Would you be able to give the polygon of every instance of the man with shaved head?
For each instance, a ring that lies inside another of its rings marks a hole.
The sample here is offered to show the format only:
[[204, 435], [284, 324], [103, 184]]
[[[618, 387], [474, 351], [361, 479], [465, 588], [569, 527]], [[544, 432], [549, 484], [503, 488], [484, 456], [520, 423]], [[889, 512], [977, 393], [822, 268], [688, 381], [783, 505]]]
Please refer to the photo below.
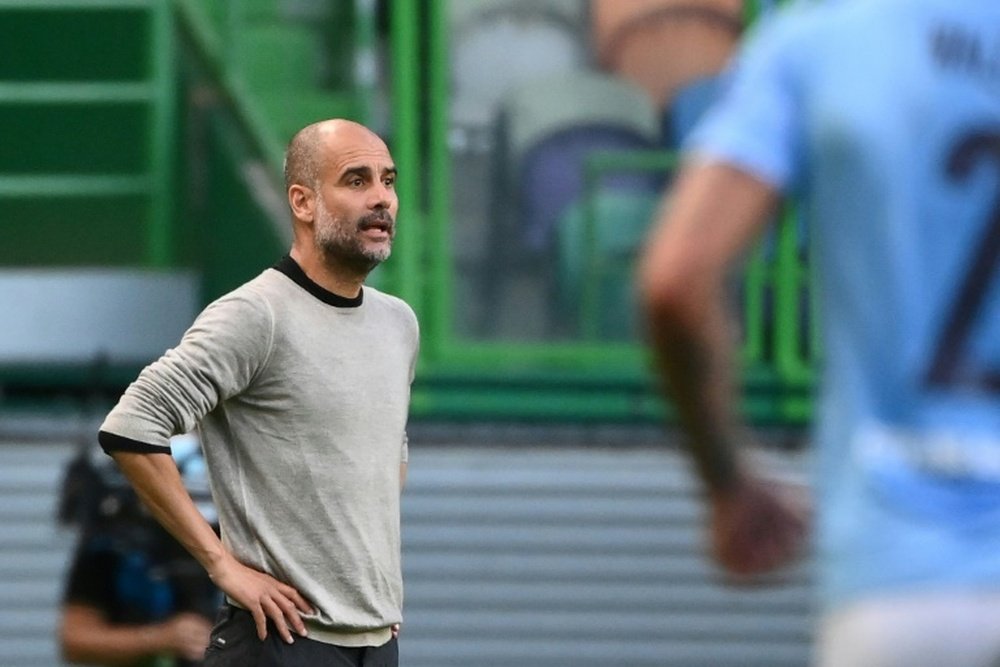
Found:
[[[418, 325], [412, 310], [400, 300], [363, 284], [370, 271], [389, 256], [396, 228], [396, 169], [386, 144], [365, 126], [336, 118], [306, 126], [288, 144], [284, 173], [294, 237], [290, 253], [260, 275], [209, 305], [173, 349], [142, 371], [101, 425], [100, 443], [116, 461], [156, 518], [197, 558], [227, 597], [206, 650], [206, 665], [395, 667], [398, 663], [397, 633], [402, 604], [399, 503], [407, 458], [406, 421], [418, 346]], [[170, 455], [169, 437], [199, 428], [219, 516], [221, 540], [201, 516], [185, 490]]]

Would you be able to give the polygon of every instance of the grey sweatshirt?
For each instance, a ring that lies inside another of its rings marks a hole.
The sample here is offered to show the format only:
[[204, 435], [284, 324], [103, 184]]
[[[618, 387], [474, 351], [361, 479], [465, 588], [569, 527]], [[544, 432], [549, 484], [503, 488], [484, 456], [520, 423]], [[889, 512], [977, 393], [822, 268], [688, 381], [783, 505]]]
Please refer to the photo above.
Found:
[[169, 436], [199, 427], [224, 543], [237, 559], [297, 588], [319, 611], [306, 619], [311, 638], [344, 646], [380, 645], [390, 638], [389, 626], [401, 620], [402, 590], [400, 558], [400, 464], [407, 460], [406, 427], [410, 391], [418, 349], [418, 324], [412, 311], [403, 301], [366, 286], [358, 300], [342, 299], [313, 284], [287, 256], [280, 264], [206, 307], [176, 347], [142, 371], [101, 425], [101, 441], [106, 449], [126, 448], [153, 451], [168, 445]]

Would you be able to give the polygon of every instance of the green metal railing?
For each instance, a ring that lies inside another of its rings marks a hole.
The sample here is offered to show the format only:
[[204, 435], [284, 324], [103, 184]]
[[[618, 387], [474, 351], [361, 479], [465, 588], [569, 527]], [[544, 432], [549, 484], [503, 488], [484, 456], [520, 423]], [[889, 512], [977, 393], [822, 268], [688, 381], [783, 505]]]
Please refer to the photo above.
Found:
[[[57, 167], [47, 170], [34, 169], [29, 173], [0, 172], [0, 200], [45, 201], [53, 197], [81, 201], [100, 199], [140, 199], [144, 201], [145, 249], [140, 255], [116, 258], [117, 262], [162, 267], [170, 266], [173, 258], [172, 215], [173, 136], [175, 131], [174, 29], [171, 0], [0, 0], [0, 21], [21, 20], [32, 15], [47, 20], [64, 15], [106, 16], [115, 13], [143, 14], [148, 36], [145, 55], [146, 70], [140, 80], [108, 78], [103, 71], [79, 72], [73, 68], [81, 54], [65, 53], [66, 70], [72, 70], [73, 79], [50, 78], [44, 71], [32, 76], [30, 71], [6, 72], [19, 76], [17, 80], [0, 81], [0, 108], [7, 110], [18, 107], [37, 111], [86, 107], [104, 109], [128, 107], [143, 109], [146, 117], [144, 139], [122, 135], [122, 145], [134, 140], [144, 144], [144, 158], [141, 170], [125, 172], [66, 172]], [[8, 48], [7, 60], [17, 52], [33, 52], [43, 47], [58, 52], [58, 42], [45, 46], [17, 42], [31, 37], [13, 34], [0, 47], [0, 55]], [[58, 257], [60, 263], [87, 262], [87, 257]], [[141, 220], [120, 220], [121, 224], [140, 224]], [[95, 48], [93, 36], [85, 36], [90, 47]], [[7, 132], [17, 132], [16, 128], [8, 126]], [[57, 40], [60, 35], [47, 35]]]
[[[787, 205], [778, 215], [773, 235], [760, 241], [747, 257], [740, 276], [741, 360], [746, 368], [772, 368], [778, 382], [792, 386], [809, 386], [814, 380], [815, 353], [820, 348], [819, 331], [811, 273], [807, 259], [809, 250], [800, 225], [799, 213], [794, 205]], [[598, 339], [600, 281], [608, 273], [608, 259], [598, 248], [594, 204], [603, 177], [609, 174], [636, 171], [649, 171], [668, 174], [678, 167], [678, 155], [669, 151], [625, 151], [619, 152], [596, 152], [586, 162], [584, 199], [587, 203], [584, 234], [588, 268], [581, 305], [581, 324], [586, 340]]]
[[399, 0], [391, 3], [390, 25], [391, 75], [391, 150], [400, 174], [397, 184], [400, 205], [399, 224], [402, 231], [394, 245], [392, 261], [386, 264], [385, 287], [407, 301], [419, 312], [424, 311], [422, 299], [424, 292], [421, 268], [422, 230], [427, 224], [421, 193], [421, 179], [428, 175], [424, 167], [420, 137], [422, 132], [420, 91], [424, 73], [421, 68], [419, 34], [419, 3], [414, 0]]
[[[450, 160], [447, 138], [449, 127], [449, 32], [447, 22], [447, 0], [397, 0], [393, 4], [393, 62], [397, 84], [393, 91], [393, 125], [402, 133], [427, 137], [426, 149], [414, 142], [393, 145], [394, 155], [404, 164], [426, 164], [427, 190], [419, 205], [426, 215], [419, 230], [419, 263], [401, 262], [393, 285], [419, 309], [423, 332], [423, 353], [414, 414], [430, 416], [571, 419], [661, 419], [665, 412], [650, 376], [648, 354], [639, 342], [599, 340], [596, 334], [597, 291], [606, 262], [594, 246], [593, 222], [589, 215], [586, 235], [589, 263], [580, 310], [583, 336], [575, 341], [510, 342], [463, 338], [456, 333]], [[779, 229], [777, 254], [769, 255], [760, 247], [750, 257], [744, 276], [744, 355], [747, 411], [761, 420], [801, 421], [809, 414], [812, 360], [803, 357], [800, 336], [800, 293], [808, 288], [807, 273], [797, 252], [794, 221], [789, 218]], [[588, 167], [588, 192], [593, 192], [602, 172], [624, 168], [660, 171], [673, 169], [676, 158], [667, 152], [642, 155], [595, 156]], [[418, 6], [427, 8], [427, 35], [416, 35]], [[430, 91], [422, 108], [418, 90]], [[412, 208], [412, 190], [401, 194]], [[748, 5], [749, 16], [756, 16], [757, 6]]]
[[678, 164], [678, 156], [673, 151], [602, 151], [590, 154], [584, 166], [584, 218], [583, 239], [586, 273], [584, 277], [580, 308], [580, 329], [585, 340], [594, 341], [600, 339], [600, 295], [601, 283], [610, 270], [628, 270], [617, 262], [612, 262], [598, 246], [596, 198], [602, 180], [606, 175], [627, 172], [652, 172], [662, 174], [671, 174]]

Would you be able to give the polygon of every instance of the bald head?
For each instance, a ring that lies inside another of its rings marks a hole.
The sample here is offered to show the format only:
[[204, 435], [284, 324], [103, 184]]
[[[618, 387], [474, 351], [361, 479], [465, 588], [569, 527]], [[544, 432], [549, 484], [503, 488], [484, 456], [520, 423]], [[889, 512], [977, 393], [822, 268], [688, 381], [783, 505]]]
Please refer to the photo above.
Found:
[[290, 142], [286, 151], [284, 163], [284, 175], [286, 191], [293, 183], [316, 189], [323, 169], [331, 158], [335, 158], [340, 151], [348, 150], [356, 146], [373, 145], [378, 146], [387, 151], [384, 143], [379, 136], [363, 125], [347, 119], [330, 119], [310, 124], [295, 134]]

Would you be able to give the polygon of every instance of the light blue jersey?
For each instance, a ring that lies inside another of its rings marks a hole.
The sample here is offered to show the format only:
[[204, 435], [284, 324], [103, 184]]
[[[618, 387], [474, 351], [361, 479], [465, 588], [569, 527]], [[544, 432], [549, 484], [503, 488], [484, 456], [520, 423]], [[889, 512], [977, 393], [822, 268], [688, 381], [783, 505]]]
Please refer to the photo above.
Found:
[[765, 22], [748, 43], [735, 67], [730, 88], [691, 139], [693, 152], [736, 165], [797, 198], [809, 224], [820, 286], [825, 362], [816, 437], [820, 575], [825, 603], [835, 605], [864, 596], [940, 588], [1000, 588], [1000, 3], [993, 0], [847, 0], [792, 9]]

